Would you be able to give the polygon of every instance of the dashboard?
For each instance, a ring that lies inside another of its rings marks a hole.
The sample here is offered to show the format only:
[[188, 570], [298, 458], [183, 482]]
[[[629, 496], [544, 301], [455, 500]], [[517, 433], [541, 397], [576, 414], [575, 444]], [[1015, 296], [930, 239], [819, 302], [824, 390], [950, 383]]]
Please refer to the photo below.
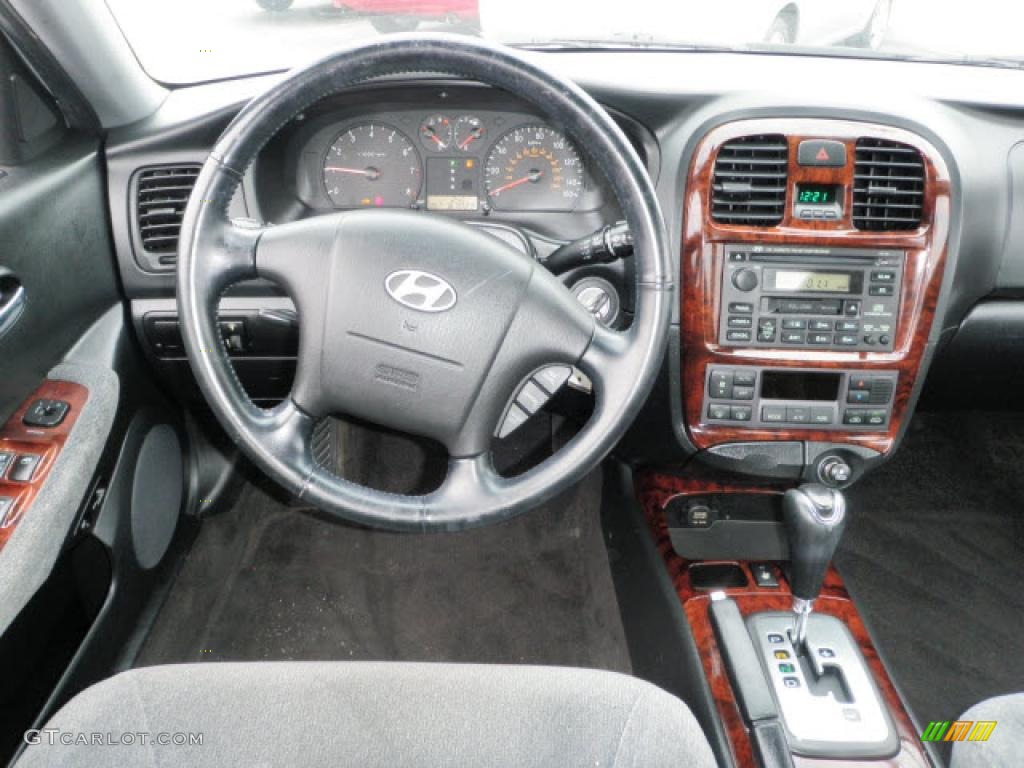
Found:
[[[795, 477], [816, 467], [822, 457], [842, 457], [856, 476], [897, 448], [929, 378], [968, 388], [1016, 352], [1006, 328], [1024, 330], [1024, 206], [1024, 107], [994, 96], [1014, 92], [1024, 73], [925, 64], [817, 59], [811, 69], [801, 57], [759, 56], [756, 68], [744, 54], [603, 52], [535, 54], [583, 86], [610, 111], [649, 169], [670, 233], [680, 289], [661, 380], [620, 450], [636, 461], [678, 465], [694, 458], [738, 474]], [[542, 263], [558, 247], [620, 221], [621, 211], [583, 148], [531, 107], [491, 88], [445, 78], [408, 76], [368, 85], [313, 105], [279, 131], [247, 173], [231, 213], [273, 224], [364, 207], [405, 208], [488, 228]], [[175, 91], [152, 120], [113, 131], [107, 151], [112, 223], [122, 277], [139, 335], [158, 372], [182, 392], [190, 386], [188, 366], [174, 340], [174, 259], [147, 249], [139, 220], [145, 173], [197, 168], [228, 121], [265, 80], [254, 78]], [[229, 292], [222, 303], [222, 326], [242, 382], [268, 401], [287, 392], [298, 325], [287, 298], [271, 284], [245, 284]], [[629, 322], [629, 259], [571, 271], [562, 277], [573, 291], [586, 281], [603, 280], [621, 295], [623, 322]], [[869, 84], [881, 80], [900, 100], [877, 94]], [[928, 376], [933, 369], [952, 371], [945, 379]], [[835, 82], [863, 84], [837, 90]]]

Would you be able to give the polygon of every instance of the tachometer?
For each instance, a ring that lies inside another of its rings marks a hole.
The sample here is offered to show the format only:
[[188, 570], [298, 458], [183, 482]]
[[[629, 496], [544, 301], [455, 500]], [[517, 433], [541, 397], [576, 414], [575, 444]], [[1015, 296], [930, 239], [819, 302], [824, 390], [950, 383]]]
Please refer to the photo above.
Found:
[[582, 162], [576, 149], [563, 134], [545, 125], [529, 125], [516, 128], [502, 136], [490, 151], [485, 165], [485, 184], [490, 204], [497, 210], [572, 210], [582, 195], [584, 182]]
[[420, 157], [411, 141], [401, 131], [382, 123], [363, 123], [351, 127], [339, 135], [327, 151], [323, 171], [326, 192], [334, 206], [340, 208], [409, 206], [417, 201], [422, 183], [422, 166]]

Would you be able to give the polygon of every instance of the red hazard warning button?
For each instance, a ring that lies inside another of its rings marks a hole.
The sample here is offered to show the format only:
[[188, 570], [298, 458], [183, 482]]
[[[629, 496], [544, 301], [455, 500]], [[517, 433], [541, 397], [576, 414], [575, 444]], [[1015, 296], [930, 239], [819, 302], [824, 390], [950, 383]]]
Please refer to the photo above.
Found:
[[846, 165], [846, 146], [842, 142], [826, 140], [806, 140], [799, 143], [798, 151], [798, 163], [803, 166], [842, 167]]

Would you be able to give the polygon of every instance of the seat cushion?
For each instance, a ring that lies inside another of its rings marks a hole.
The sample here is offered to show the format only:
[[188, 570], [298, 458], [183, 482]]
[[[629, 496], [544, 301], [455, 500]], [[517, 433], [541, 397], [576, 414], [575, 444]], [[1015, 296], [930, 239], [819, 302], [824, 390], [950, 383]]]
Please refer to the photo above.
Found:
[[[38, 766], [175, 766], [246, 766], [349, 766], [391, 768], [407, 766], [610, 767], [712, 768], [715, 764], [705, 737], [685, 704], [659, 688], [639, 680], [610, 672], [562, 668], [441, 664], [270, 662], [173, 665], [136, 669], [98, 683], [72, 699], [46, 725], [60, 734], [41, 733], [39, 745], [29, 746], [17, 764], [19, 768]], [[161, 734], [202, 734], [202, 744], [142, 744], [142, 732], [150, 742]], [[89, 743], [99, 733], [100, 746]]]
[[1024, 762], [1024, 692], [984, 700], [972, 707], [961, 716], [960, 720], [981, 721], [995, 721], [996, 725], [986, 742], [954, 742], [951, 764], [951, 768], [1019, 768]]

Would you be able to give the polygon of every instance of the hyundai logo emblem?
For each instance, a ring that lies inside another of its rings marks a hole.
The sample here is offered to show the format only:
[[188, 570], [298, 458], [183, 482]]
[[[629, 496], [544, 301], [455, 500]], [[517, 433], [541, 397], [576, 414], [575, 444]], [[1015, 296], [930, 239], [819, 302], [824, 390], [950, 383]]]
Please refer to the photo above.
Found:
[[410, 269], [393, 271], [385, 279], [385, 287], [388, 293], [395, 301], [409, 308], [426, 312], [442, 312], [450, 309], [456, 304], [457, 296], [454, 287], [441, 277], [428, 272]]

